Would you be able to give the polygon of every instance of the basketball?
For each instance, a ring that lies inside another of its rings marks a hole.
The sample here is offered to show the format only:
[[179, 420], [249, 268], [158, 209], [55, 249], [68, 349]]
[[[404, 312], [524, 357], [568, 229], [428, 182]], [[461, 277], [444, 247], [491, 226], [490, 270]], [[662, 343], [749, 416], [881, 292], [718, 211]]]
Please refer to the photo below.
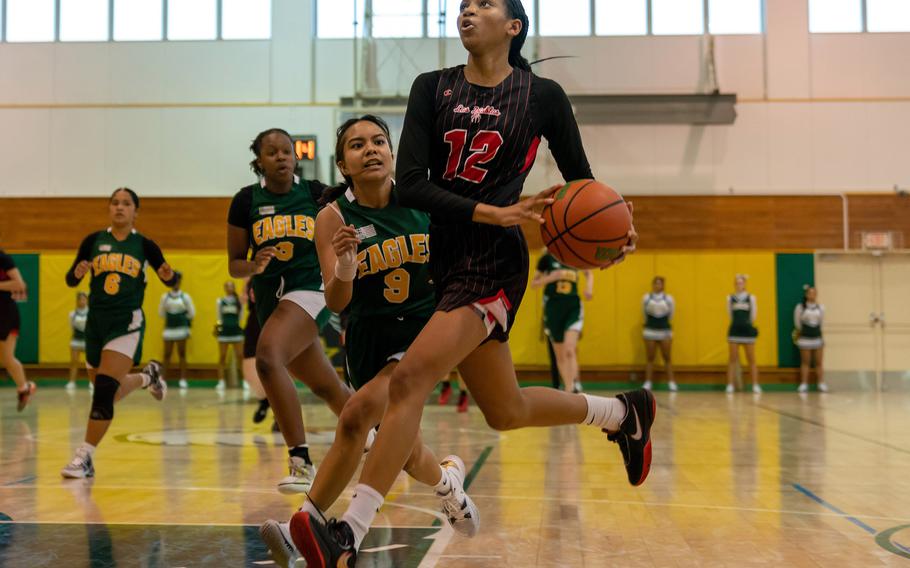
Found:
[[631, 214], [621, 195], [607, 185], [592, 179], [570, 181], [554, 194], [554, 203], [545, 207], [542, 212], [544, 222], [541, 226], [542, 239], [548, 249], [560, 262], [579, 269], [600, 268], [608, 265], [621, 254], [622, 248], [628, 241], [628, 234], [632, 224]]

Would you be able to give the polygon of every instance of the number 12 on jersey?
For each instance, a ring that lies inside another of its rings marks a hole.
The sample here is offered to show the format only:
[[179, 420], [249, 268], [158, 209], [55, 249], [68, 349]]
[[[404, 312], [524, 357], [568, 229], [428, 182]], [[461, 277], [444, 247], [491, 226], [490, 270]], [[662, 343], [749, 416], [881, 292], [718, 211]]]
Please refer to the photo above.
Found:
[[458, 172], [464, 148], [467, 143], [468, 130], [460, 129], [454, 129], [445, 133], [444, 140], [449, 146], [449, 153], [446, 170], [442, 178], [452, 180], [456, 177], [475, 183], [481, 183], [487, 175], [488, 170], [477, 166], [489, 163], [494, 159], [503, 143], [502, 135], [497, 131], [483, 130], [478, 132], [471, 141], [469, 148], [470, 153], [464, 163], [464, 167]]

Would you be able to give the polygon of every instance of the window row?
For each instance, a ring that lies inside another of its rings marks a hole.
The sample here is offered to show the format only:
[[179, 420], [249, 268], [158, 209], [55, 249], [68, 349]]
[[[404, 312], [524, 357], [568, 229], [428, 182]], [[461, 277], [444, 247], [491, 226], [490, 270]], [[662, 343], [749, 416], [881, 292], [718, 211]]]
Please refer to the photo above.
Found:
[[267, 39], [271, 37], [271, 0], [0, 0], [0, 38], [8, 42], [93, 41], [111, 41], [210, 40], [221, 39]]
[[[714, 34], [760, 34], [763, 30], [762, 0], [523, 0], [530, 20], [529, 35], [558, 36], [575, 36], [700, 35], [707, 29]], [[371, 37], [458, 37], [456, 21], [464, 0], [372, 0], [372, 16], [367, 20], [364, 0], [317, 0], [317, 36], [325, 38], [347, 38], [367, 35], [365, 28], [369, 24]]]
[[809, 30], [814, 33], [871, 32], [910, 32], [910, 0], [809, 0]]

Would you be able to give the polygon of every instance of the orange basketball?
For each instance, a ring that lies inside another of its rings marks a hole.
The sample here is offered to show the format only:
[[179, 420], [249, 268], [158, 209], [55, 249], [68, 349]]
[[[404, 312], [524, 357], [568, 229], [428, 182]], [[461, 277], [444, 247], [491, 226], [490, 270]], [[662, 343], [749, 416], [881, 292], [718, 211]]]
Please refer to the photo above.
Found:
[[555, 193], [553, 203], [542, 210], [544, 222], [541, 226], [541, 236], [549, 251], [562, 263], [580, 269], [599, 268], [607, 265], [621, 254], [621, 248], [628, 243], [628, 233], [631, 228], [632, 218], [627, 206], [621, 195], [607, 185], [591, 179], [570, 181]]

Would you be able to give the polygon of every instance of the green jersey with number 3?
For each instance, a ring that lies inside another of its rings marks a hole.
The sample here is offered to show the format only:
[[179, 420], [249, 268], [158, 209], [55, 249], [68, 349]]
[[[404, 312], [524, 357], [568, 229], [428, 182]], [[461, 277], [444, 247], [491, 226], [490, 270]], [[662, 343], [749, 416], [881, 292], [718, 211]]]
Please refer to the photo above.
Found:
[[358, 268], [349, 309], [351, 318], [370, 316], [429, 316], [435, 308], [435, 295], [428, 270], [429, 252], [429, 216], [423, 212], [399, 206], [393, 190], [389, 204], [385, 208], [377, 209], [361, 206], [356, 200], [353, 191], [349, 189], [332, 204], [337, 205], [346, 225], [353, 225], [360, 239], [357, 255]]
[[248, 230], [252, 259], [261, 248], [275, 247], [276, 253], [263, 272], [252, 277], [252, 285], [257, 299], [278, 298], [289, 292], [298, 290], [317, 291], [322, 290], [322, 279], [314, 241], [315, 231], [315, 218], [319, 208], [317, 201], [325, 186], [318, 182], [310, 180], [295, 180], [289, 192], [284, 194], [272, 193], [261, 183], [242, 188], [233, 198], [228, 220], [229, 224]]
[[548, 274], [559, 271], [560, 275], [560, 280], [545, 285], [544, 294], [545, 299], [551, 299], [559, 297], [573, 296], [578, 297], [578, 279], [579, 273], [578, 269], [569, 266], [562, 263], [549, 253], [545, 253], [538, 262], [537, 269], [540, 273]]

